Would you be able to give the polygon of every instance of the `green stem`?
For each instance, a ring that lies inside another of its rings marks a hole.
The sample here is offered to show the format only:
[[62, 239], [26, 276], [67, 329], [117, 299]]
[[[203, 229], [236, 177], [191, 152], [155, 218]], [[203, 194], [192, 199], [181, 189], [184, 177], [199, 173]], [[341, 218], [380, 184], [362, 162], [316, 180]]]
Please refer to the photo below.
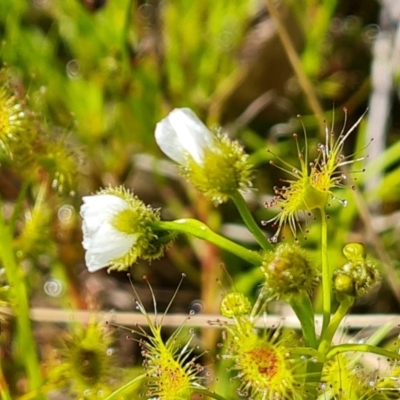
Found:
[[259, 244], [264, 250], [271, 250], [272, 246], [259, 226], [256, 222], [251, 214], [243, 197], [239, 192], [236, 192], [231, 198], [238, 210], [243, 220], [247, 227]]
[[318, 350], [308, 347], [291, 347], [287, 350], [291, 353], [289, 354], [294, 354], [302, 356], [308, 356], [313, 359], [314, 362], [318, 363], [322, 363], [324, 362], [324, 358], [318, 351]]
[[340, 324], [343, 319], [347, 314], [350, 308], [354, 302], [354, 298], [350, 296], [345, 296], [341, 302], [337, 310], [325, 331], [323, 331], [319, 347], [318, 348], [321, 354], [325, 354], [328, 352], [332, 342], [333, 337], [337, 330]]
[[320, 208], [321, 218], [321, 240], [322, 274], [322, 280], [323, 302], [323, 323], [321, 335], [323, 336], [325, 331], [329, 325], [331, 313], [331, 274], [329, 268], [328, 260], [327, 243], [327, 219], [325, 211], [323, 208]]
[[[312, 361], [308, 362], [306, 376], [306, 383], [312, 388], [316, 387], [315, 383], [318, 382], [321, 375], [323, 364], [323, 360], [320, 353], [316, 350], [318, 346], [315, 329], [314, 312], [313, 306], [310, 298], [307, 293], [301, 293], [303, 294], [290, 301], [290, 304], [300, 321], [305, 342], [305, 345], [308, 346], [308, 351], [311, 352]], [[310, 392], [309, 395], [313, 398], [317, 394], [316, 390]], [[298, 348], [301, 351], [307, 349], [307, 347]], [[308, 354], [305, 351], [304, 354]]]
[[387, 358], [392, 359], [400, 360], [400, 355], [393, 351], [388, 350], [373, 345], [365, 344], [343, 344], [332, 347], [326, 356], [326, 360], [329, 360], [336, 356], [337, 354], [349, 352], [360, 352], [377, 354]]
[[11, 305], [17, 324], [17, 346], [28, 377], [31, 390], [38, 388], [42, 382], [41, 371], [35, 344], [36, 342], [33, 336], [29, 312], [29, 302], [24, 273], [17, 263], [13, 252], [12, 239], [12, 235], [0, 212], [0, 260], [5, 269], [8, 283], [9, 283], [12, 296]]
[[307, 293], [299, 293], [299, 295], [289, 301], [292, 308], [296, 314], [301, 324], [306, 346], [311, 347], [316, 350], [317, 346], [317, 342], [315, 330], [314, 313], [313, 307], [310, 299]]
[[262, 259], [261, 255], [254, 251], [249, 250], [240, 245], [229, 240], [213, 232], [210, 228], [200, 221], [193, 219], [180, 219], [173, 221], [160, 221], [152, 223], [152, 227], [155, 231], [159, 230], [174, 231], [189, 234], [214, 244], [217, 246], [234, 254], [246, 261], [255, 265], [262, 265]]

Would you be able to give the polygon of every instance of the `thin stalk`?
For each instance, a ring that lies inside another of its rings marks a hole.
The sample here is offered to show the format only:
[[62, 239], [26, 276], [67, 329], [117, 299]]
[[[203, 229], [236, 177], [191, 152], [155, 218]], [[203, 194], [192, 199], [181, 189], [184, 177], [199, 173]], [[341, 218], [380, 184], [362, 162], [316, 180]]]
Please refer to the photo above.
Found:
[[329, 351], [330, 345], [331, 347], [333, 337], [337, 330], [340, 324], [343, 319], [347, 314], [350, 308], [354, 302], [354, 298], [349, 296], [345, 296], [341, 302], [337, 310], [329, 324], [327, 328], [322, 334], [321, 342], [318, 349], [321, 354], [325, 354]]
[[238, 191], [231, 197], [242, 218], [247, 227], [261, 247], [265, 250], [271, 250], [272, 246], [259, 226], [256, 222], [251, 214], [243, 197]]
[[275, 23], [280, 38], [289, 60], [296, 75], [300, 85], [304, 92], [311, 109], [316, 116], [321, 132], [324, 132], [325, 128], [324, 121], [324, 114], [319, 101], [315, 93], [315, 91], [310, 81], [302, 68], [301, 62], [283, 23], [280, 15], [274, 0], [266, 0], [267, 6], [271, 16]]
[[327, 219], [325, 211], [322, 207], [320, 210], [321, 214], [321, 253], [322, 275], [322, 281], [323, 303], [323, 322], [321, 335], [322, 333], [322, 337], [328, 326], [330, 321], [331, 311], [331, 275], [328, 262], [327, 241]]
[[5, 269], [7, 281], [9, 283], [12, 296], [11, 306], [17, 323], [17, 344], [20, 355], [28, 377], [29, 387], [32, 390], [40, 387], [42, 382], [41, 371], [35, 344], [36, 342], [33, 336], [29, 312], [29, 302], [24, 273], [17, 263], [13, 252], [12, 241], [12, 235], [0, 212], [0, 259]]
[[246, 261], [255, 265], [262, 265], [262, 259], [261, 255], [254, 251], [246, 249], [246, 248], [219, 235], [214, 232], [205, 224], [195, 219], [180, 219], [173, 221], [159, 221], [152, 224], [154, 231], [160, 230], [173, 231], [189, 234], [212, 243], [221, 248], [231, 253], [236, 255]]

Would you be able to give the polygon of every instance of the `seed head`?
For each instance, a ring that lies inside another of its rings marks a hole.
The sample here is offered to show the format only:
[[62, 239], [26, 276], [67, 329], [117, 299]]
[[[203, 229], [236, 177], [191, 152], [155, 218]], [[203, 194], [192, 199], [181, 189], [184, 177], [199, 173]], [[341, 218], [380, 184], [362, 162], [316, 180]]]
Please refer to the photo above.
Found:
[[262, 267], [261, 268], [265, 278], [264, 287], [266, 291], [267, 295], [270, 299], [283, 299], [287, 300], [295, 296], [304, 291], [310, 294], [319, 281], [319, 273], [309, 258], [306, 251], [296, 244], [285, 243], [278, 245], [275, 251], [267, 252], [264, 254]]

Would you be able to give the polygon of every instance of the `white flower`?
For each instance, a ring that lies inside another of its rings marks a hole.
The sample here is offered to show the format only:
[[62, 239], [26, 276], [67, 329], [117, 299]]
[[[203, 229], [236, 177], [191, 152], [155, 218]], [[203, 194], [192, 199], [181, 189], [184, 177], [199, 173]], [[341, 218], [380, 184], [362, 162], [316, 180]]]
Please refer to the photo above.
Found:
[[182, 165], [186, 164], [188, 155], [192, 157], [197, 164], [201, 165], [203, 161], [205, 149], [211, 149], [215, 147], [214, 135], [210, 131], [189, 108], [176, 108], [169, 115], [156, 125], [155, 138], [158, 145], [165, 154], [173, 160]]
[[138, 238], [138, 234], [126, 233], [119, 230], [113, 224], [119, 213], [129, 210], [129, 203], [120, 197], [112, 194], [99, 194], [97, 195], [83, 197], [84, 204], [81, 207], [80, 215], [83, 219], [82, 227], [83, 233], [83, 246], [86, 251], [85, 259], [89, 271], [93, 272], [108, 266], [117, 260], [125, 256], [134, 246]]
[[108, 266], [108, 270], [126, 270], [140, 258], [149, 261], [159, 258], [163, 253], [165, 247], [168, 243], [169, 232], [154, 231], [160, 219], [158, 210], [153, 209], [145, 204], [128, 190], [121, 186], [116, 188], [109, 187], [101, 190], [95, 195], [84, 197], [80, 213], [83, 219], [83, 246], [86, 251], [86, 263], [89, 271], [93, 272]]
[[227, 135], [220, 132], [212, 133], [189, 108], [180, 108], [174, 110], [156, 126], [155, 133], [156, 142], [165, 154], [181, 166], [180, 172], [186, 180], [192, 183], [203, 195], [211, 200], [216, 205], [225, 202], [239, 191], [244, 191], [251, 187], [251, 166], [247, 161], [247, 156], [239, 143], [231, 140]]

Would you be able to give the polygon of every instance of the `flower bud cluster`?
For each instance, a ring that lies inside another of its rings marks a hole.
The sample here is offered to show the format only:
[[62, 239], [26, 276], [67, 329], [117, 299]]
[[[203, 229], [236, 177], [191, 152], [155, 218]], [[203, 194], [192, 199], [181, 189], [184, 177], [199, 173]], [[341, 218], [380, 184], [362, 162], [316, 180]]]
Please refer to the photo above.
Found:
[[288, 300], [295, 296], [301, 292], [305, 292], [310, 294], [319, 281], [319, 272], [314, 266], [310, 260], [305, 250], [296, 244], [283, 243], [277, 246], [276, 251], [266, 252], [263, 257], [263, 263], [261, 268], [264, 274], [265, 281], [264, 286], [270, 299], [281, 299]]
[[344, 247], [343, 252], [348, 261], [340, 268], [334, 271], [333, 278], [334, 287], [337, 293], [355, 297], [359, 297], [368, 293], [374, 286], [380, 282], [380, 274], [374, 262], [373, 262], [366, 257], [365, 248], [361, 243], [349, 243]]

